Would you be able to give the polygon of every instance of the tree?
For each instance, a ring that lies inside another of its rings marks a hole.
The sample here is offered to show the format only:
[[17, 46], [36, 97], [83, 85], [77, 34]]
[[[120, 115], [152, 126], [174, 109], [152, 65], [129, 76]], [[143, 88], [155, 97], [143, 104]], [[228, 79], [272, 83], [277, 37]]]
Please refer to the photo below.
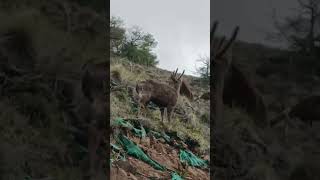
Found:
[[126, 37], [123, 45], [121, 51], [121, 55], [127, 57], [130, 61], [141, 64], [149, 66], [154, 66], [158, 64], [158, 61], [156, 61], [157, 56], [152, 52], [152, 49], [156, 47], [157, 43], [153, 36], [151, 34], [143, 32], [140, 27], [134, 26], [135, 27], [131, 28]]
[[282, 22], [276, 19], [276, 15], [274, 12], [273, 19], [274, 17], [275, 26], [277, 30], [276, 37], [284, 39], [287, 41], [292, 49], [309, 55], [316, 55], [316, 54], [320, 47], [320, 5], [320, 0], [297, 0], [299, 5], [296, 10], [295, 15], [290, 17], [286, 17]]
[[210, 79], [210, 58], [207, 56], [200, 56], [198, 60], [197, 61], [201, 63], [200, 67], [196, 67], [196, 73], [199, 74], [203, 83], [209, 83]]
[[126, 29], [122, 19], [118, 17], [112, 16], [110, 20], [110, 50], [111, 54], [116, 54], [114, 55], [125, 57], [132, 62], [149, 66], [153, 66], [158, 65], [157, 56], [151, 51], [156, 47], [157, 43], [154, 37], [149, 33], [143, 32], [141, 28], [137, 26], [135, 26], [130, 29]]
[[122, 19], [118, 17], [112, 16], [110, 20], [110, 52], [115, 54], [120, 55], [121, 51], [121, 49], [123, 45], [125, 38], [125, 33], [126, 31], [124, 27], [124, 24]]

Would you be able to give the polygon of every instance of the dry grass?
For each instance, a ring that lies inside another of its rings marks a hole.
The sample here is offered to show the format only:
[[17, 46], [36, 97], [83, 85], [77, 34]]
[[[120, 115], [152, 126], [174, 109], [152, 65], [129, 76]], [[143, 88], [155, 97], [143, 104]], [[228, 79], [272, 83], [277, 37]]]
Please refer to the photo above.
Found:
[[[36, 52], [33, 57], [36, 73], [41, 73], [44, 80], [40, 82], [32, 82], [36, 91], [31, 93], [11, 92], [11, 97], [2, 97], [0, 105], [1, 110], [0, 115], [0, 159], [0, 179], [24, 179], [30, 174], [36, 178], [40, 177], [43, 178], [47, 177], [55, 179], [79, 179], [82, 174], [80, 168], [66, 163], [62, 158], [64, 154], [78, 156], [78, 152], [73, 154], [64, 152], [67, 145], [71, 145], [70, 151], [80, 151], [75, 141], [66, 128], [66, 119], [63, 118], [64, 112], [58, 106], [55, 100], [49, 101], [41, 91], [38, 85], [51, 92], [48, 81], [50, 73], [55, 73], [59, 75], [59, 78], [75, 78], [73, 71], [79, 71], [79, 68], [83, 62], [93, 58], [105, 60], [105, 34], [97, 34], [98, 37], [90, 38], [85, 34], [73, 34], [69, 33], [51, 21], [50, 18], [41, 13], [37, 6], [32, 8], [19, 1], [19, 4], [15, 10], [0, 9], [0, 35], [10, 32], [21, 32], [29, 39], [28, 44]], [[72, 157], [72, 161], [78, 161], [82, 155], [78, 157]], [[18, 88], [24, 85], [23, 82], [15, 84]], [[33, 115], [37, 113], [43, 115]], [[87, 43], [89, 38], [91, 41]], [[64, 52], [61, 51], [65, 48]]]
[[[187, 136], [198, 141], [200, 145], [202, 150], [209, 150], [210, 137], [208, 124], [202, 121], [210, 121], [208, 120], [203, 120], [204, 117], [210, 118], [202, 115], [206, 113], [209, 114], [209, 107], [194, 107], [198, 105], [204, 106], [205, 105], [209, 105], [209, 103], [204, 103], [202, 104], [190, 102], [186, 97], [180, 95], [177, 105], [186, 111], [186, 115], [189, 119], [188, 123], [181, 119], [176, 115], [173, 116], [171, 123], [167, 123], [167, 120], [165, 116], [165, 123], [161, 123], [160, 113], [159, 109], [155, 110], [148, 109], [146, 118], [149, 120], [151, 125], [159, 130], [163, 129], [167, 129], [178, 132], [178, 133], [182, 138]], [[120, 75], [122, 80], [122, 84], [134, 87], [137, 82], [145, 80], [151, 77], [159, 77], [161, 81], [166, 81], [171, 72], [161, 73], [161, 78], [158, 73], [162, 70], [155, 68], [149, 68], [134, 64], [130, 65], [126, 60], [118, 58], [112, 58], [111, 69], [111, 73], [116, 70]], [[111, 110], [112, 118], [122, 117], [127, 118], [132, 118], [136, 117], [136, 113], [133, 107], [132, 102], [126, 89], [122, 89], [124, 90], [113, 92], [111, 94]], [[190, 106], [193, 106], [195, 109], [199, 110], [198, 112], [191, 109]]]
[[130, 83], [131, 84], [135, 84], [139, 81], [142, 81], [147, 79], [150, 77], [144, 72], [146, 71], [130, 71], [130, 67], [126, 66], [125, 66], [120, 62], [115, 62], [117, 63], [112, 63], [110, 66], [110, 70], [111, 72], [115, 71], [119, 72], [120, 75], [122, 80], [125, 81], [122, 83], [126, 84]]

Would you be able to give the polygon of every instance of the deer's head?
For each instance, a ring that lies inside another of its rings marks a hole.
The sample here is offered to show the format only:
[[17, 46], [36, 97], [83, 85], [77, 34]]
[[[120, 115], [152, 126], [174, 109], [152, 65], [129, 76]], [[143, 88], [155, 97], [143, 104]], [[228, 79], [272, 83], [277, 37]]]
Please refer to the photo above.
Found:
[[239, 29], [238, 25], [234, 30], [232, 35], [228, 42], [225, 44], [224, 42], [226, 38], [225, 37], [225, 36], [221, 38], [219, 42], [217, 43], [214, 41], [216, 40], [214, 36], [215, 34], [215, 32], [218, 26], [218, 22], [216, 21], [215, 21], [211, 29], [210, 36], [211, 48], [211, 59], [215, 65], [228, 66], [229, 66], [231, 62], [231, 58], [228, 58], [226, 53], [230, 48], [233, 44], [237, 36]]
[[177, 67], [176, 71], [173, 71], [170, 77], [170, 78], [172, 81], [173, 85], [175, 88], [176, 89], [180, 89], [181, 84], [182, 82], [182, 78], [184, 74], [185, 70], [183, 70], [182, 74], [179, 76], [177, 76], [177, 73], [178, 69]]

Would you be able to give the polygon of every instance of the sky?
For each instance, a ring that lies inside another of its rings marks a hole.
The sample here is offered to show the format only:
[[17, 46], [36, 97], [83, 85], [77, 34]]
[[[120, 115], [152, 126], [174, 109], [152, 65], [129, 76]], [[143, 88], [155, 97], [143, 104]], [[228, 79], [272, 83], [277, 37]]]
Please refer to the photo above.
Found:
[[172, 71], [179, 67], [179, 73], [185, 68], [185, 74], [190, 75], [195, 75], [195, 67], [200, 65], [197, 59], [201, 56], [210, 56], [210, 0], [127, 0], [110, 0], [110, 10], [112, 16], [117, 16], [123, 19], [126, 27], [130, 28], [135, 25], [141, 27], [143, 31], [150, 33], [154, 36], [158, 43], [157, 47], [154, 52], [156, 53], [159, 63], [158, 67]]
[[152, 34], [158, 42], [158, 47], [154, 50], [158, 57], [159, 63], [158, 67], [172, 71], [177, 68], [186, 70], [186, 74], [195, 75], [195, 65], [199, 66], [199, 62], [195, 61], [201, 56], [210, 56], [209, 39], [210, 23], [217, 19], [219, 22], [218, 34], [222, 34], [227, 36], [231, 35], [233, 29], [236, 25], [240, 26], [240, 31], [238, 35], [238, 39], [243, 41], [262, 44], [269, 46], [285, 48], [287, 43], [278, 41], [274, 42], [266, 40], [267, 34], [275, 31], [272, 18], [273, 10], [275, 10], [278, 19], [280, 19], [293, 14], [293, 9], [297, 7], [297, 0], [210, 0], [175, 0], [111, 0], [110, 5], [111, 15], [118, 16], [123, 19], [127, 27], [132, 27], [134, 24], [140, 26], [144, 31]]
[[266, 41], [266, 34], [275, 31], [273, 24], [272, 13], [275, 8], [277, 17], [280, 19], [290, 15], [294, 12], [293, 9], [297, 7], [297, 0], [212, 0], [210, 6], [211, 4], [211, 23], [215, 20], [219, 20], [218, 34], [223, 34], [227, 36], [231, 34], [233, 29], [237, 25], [239, 25], [240, 29], [238, 36], [238, 39], [249, 42], [262, 44], [275, 47], [286, 47], [286, 43], [277, 41], [277, 42]]

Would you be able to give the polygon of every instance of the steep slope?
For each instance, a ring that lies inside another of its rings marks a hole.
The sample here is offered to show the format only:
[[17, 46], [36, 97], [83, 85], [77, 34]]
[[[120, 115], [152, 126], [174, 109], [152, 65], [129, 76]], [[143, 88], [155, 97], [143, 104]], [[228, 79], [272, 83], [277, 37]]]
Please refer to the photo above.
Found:
[[[135, 91], [135, 84], [140, 81], [153, 78], [167, 83], [171, 72], [157, 68], [141, 66], [136, 64], [129, 63], [127, 60], [116, 57], [111, 58], [111, 118], [112, 123], [118, 118], [123, 118], [129, 120], [135, 120], [141, 123], [145, 129], [149, 129], [147, 135], [141, 141], [131, 133], [128, 134], [130, 140], [134, 142], [152, 159], [170, 170], [164, 171], [157, 170], [148, 164], [129, 155], [127, 161], [129, 167], [124, 167], [122, 161], [118, 159], [113, 163], [112, 172], [112, 178], [120, 177], [126, 179], [131, 179], [127, 174], [138, 179], [143, 179], [147, 177], [153, 177], [169, 179], [173, 171], [186, 178], [187, 177], [194, 179], [209, 179], [209, 175], [207, 170], [202, 170], [198, 168], [189, 166], [184, 167], [180, 161], [179, 153], [181, 149], [174, 146], [174, 142], [179, 141], [184, 148], [188, 151], [193, 150], [196, 156], [206, 157], [209, 161], [209, 141], [210, 137], [209, 130], [209, 101], [198, 98], [204, 93], [209, 91], [209, 87], [203, 87], [195, 86], [198, 79], [187, 75], [185, 79], [191, 86], [192, 91], [196, 100], [192, 101], [184, 96], [180, 96], [173, 118], [171, 123], [161, 122], [160, 117], [160, 112], [155, 105], [149, 104], [148, 112], [145, 117], [141, 116], [137, 117], [136, 104], [134, 97]], [[165, 133], [167, 137], [171, 137], [172, 141], [166, 141], [163, 139], [155, 138], [150, 134], [151, 130], [160, 133]], [[117, 134], [115, 129], [111, 141], [116, 144]], [[112, 155], [116, 156], [117, 152]]]
[[[301, 101], [305, 98], [319, 93], [320, 83], [316, 72], [319, 67], [318, 63], [310, 58], [296, 53], [265, 47], [261, 45], [251, 44], [243, 42], [238, 42], [233, 49], [234, 64], [238, 66], [261, 93], [267, 106], [268, 120], [271, 121], [276, 117], [281, 122], [271, 127], [267, 124], [259, 128], [256, 123], [259, 119], [254, 119], [245, 112], [242, 107], [232, 106], [227, 108], [225, 114], [223, 134], [213, 135], [216, 161], [212, 162], [215, 173], [214, 175], [216, 179], [223, 179], [227, 177], [235, 179], [319, 179], [319, 154], [317, 153], [320, 146], [319, 141], [319, 126], [318, 122], [314, 123], [312, 127], [295, 117], [289, 117], [282, 113]], [[239, 93], [237, 87], [229, 90], [231, 92]], [[309, 107], [308, 111], [296, 113], [310, 113], [311, 109]], [[315, 103], [313, 107], [319, 107]]]
[[[86, 131], [80, 127], [75, 114], [72, 110], [77, 104], [75, 100], [77, 98], [76, 91], [80, 82], [82, 64], [89, 59], [95, 59], [104, 61], [104, 56], [105, 32], [101, 17], [94, 10], [85, 8], [75, 2], [63, 1], [5, 1], [0, 4], [0, 89], [0, 104], [1, 108], [0, 117], [0, 179], [82, 179], [85, 175], [87, 166], [86, 154], [86, 136], [78, 136]], [[82, 13], [90, 14], [85, 21], [99, 23], [89, 27], [83, 27], [83, 22], [77, 21]], [[64, 10], [62, 4], [72, 9], [69, 13], [69, 19], [65, 18]], [[66, 26], [68, 20], [72, 22], [70, 30]], [[95, 32], [94, 36], [91, 32]]]

